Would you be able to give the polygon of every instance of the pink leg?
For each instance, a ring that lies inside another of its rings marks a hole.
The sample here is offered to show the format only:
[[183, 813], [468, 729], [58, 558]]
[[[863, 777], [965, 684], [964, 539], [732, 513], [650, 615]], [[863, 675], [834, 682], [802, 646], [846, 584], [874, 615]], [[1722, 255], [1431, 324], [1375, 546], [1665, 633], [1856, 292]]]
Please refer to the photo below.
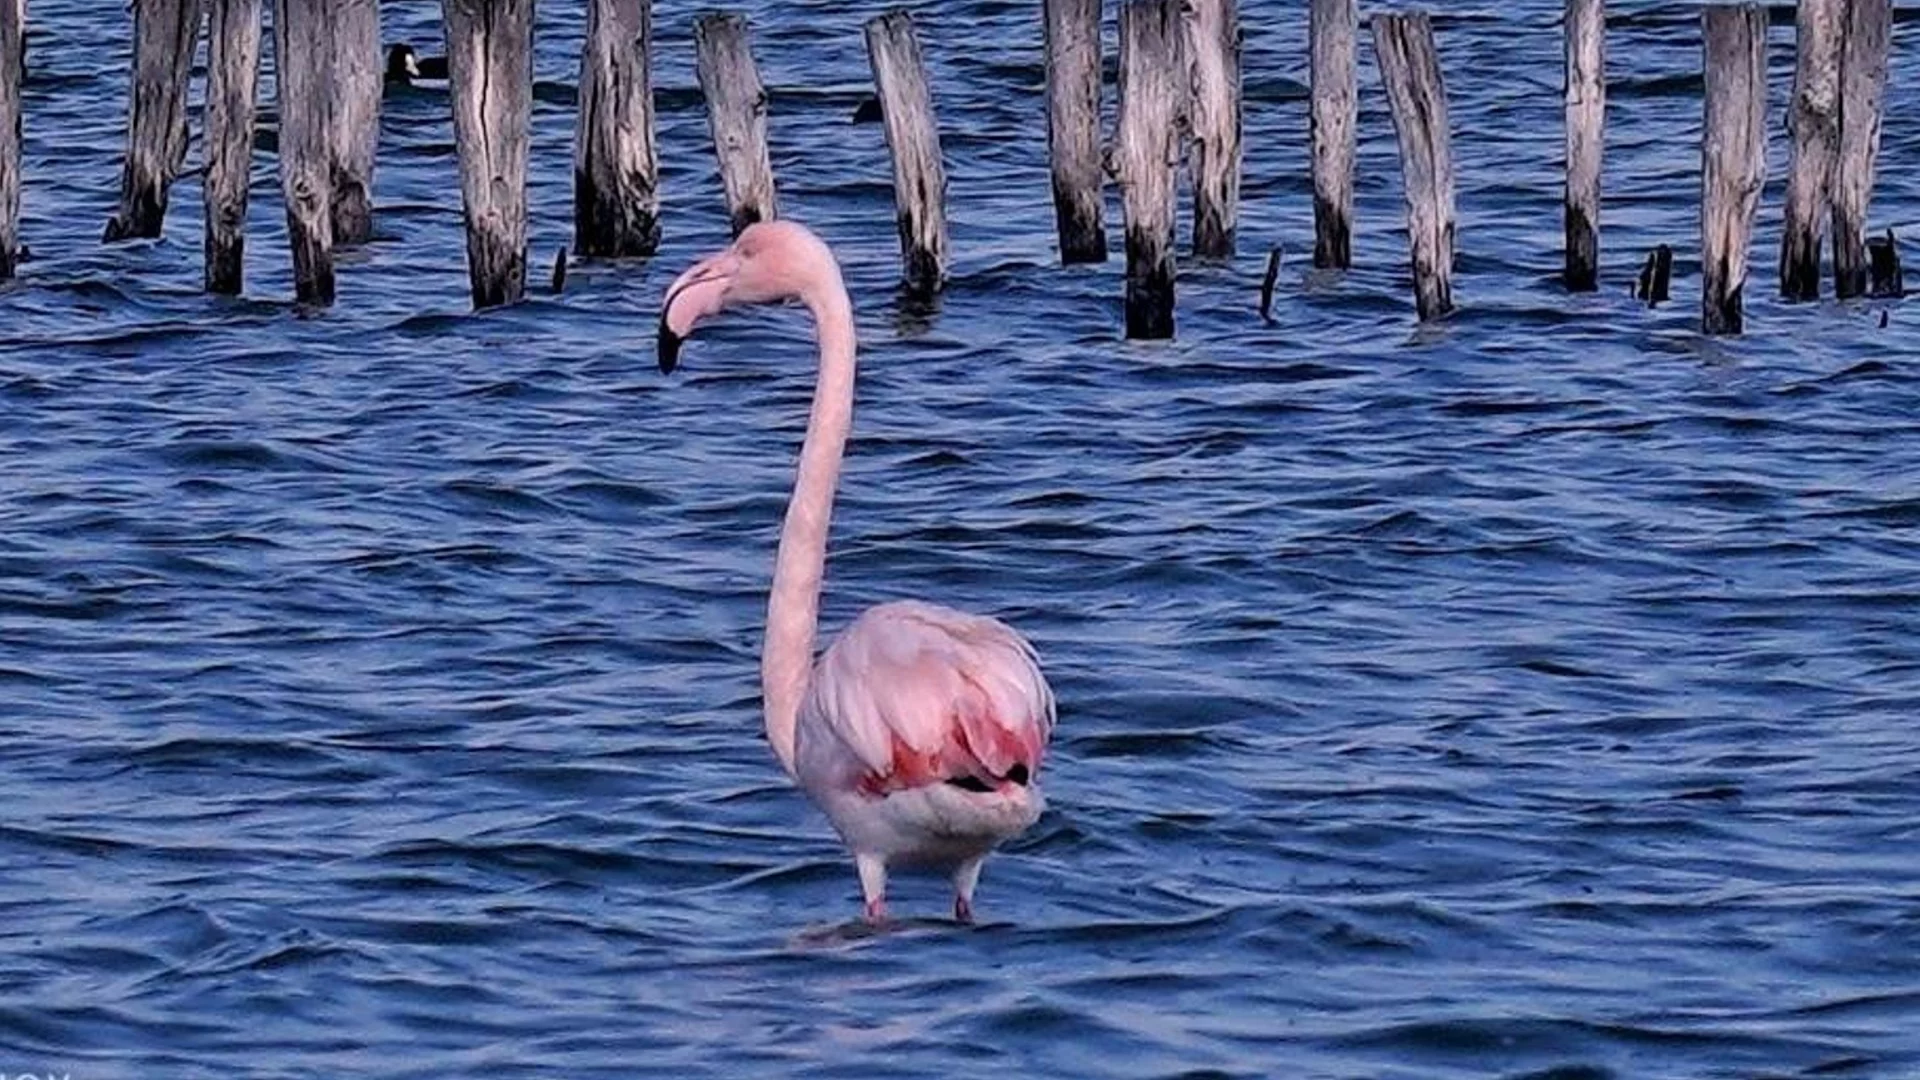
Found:
[[885, 897], [886, 869], [884, 860], [874, 854], [856, 853], [855, 860], [861, 882], [865, 906], [865, 917], [868, 922], [877, 925], [886, 919]]
[[974, 914], [969, 898], [965, 896], [956, 896], [954, 908], [954, 914], [956, 921], [965, 924], [971, 924], [974, 920]]

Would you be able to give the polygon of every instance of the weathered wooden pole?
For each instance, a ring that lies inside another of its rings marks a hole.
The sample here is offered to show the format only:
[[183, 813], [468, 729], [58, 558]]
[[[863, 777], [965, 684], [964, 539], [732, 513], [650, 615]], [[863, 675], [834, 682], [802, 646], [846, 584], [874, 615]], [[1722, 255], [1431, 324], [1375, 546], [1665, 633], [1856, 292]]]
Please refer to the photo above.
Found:
[[19, 226], [21, 199], [22, 136], [22, 86], [24, 78], [24, 50], [25, 0], [0, 0], [0, 282], [15, 277], [20, 249]]
[[1779, 266], [1780, 292], [1786, 300], [1817, 300], [1820, 293], [1820, 261], [1822, 233], [1831, 212], [1831, 185], [1839, 146], [1841, 38], [1848, 0], [1798, 0], [1796, 7], [1796, 68], [1794, 88], [1788, 114], [1791, 148]]
[[744, 17], [734, 13], [716, 13], [703, 16], [695, 23], [698, 77], [708, 108], [709, 128], [716, 150], [733, 233], [737, 234], [752, 222], [775, 219], [778, 212], [767, 137], [767, 97], [749, 46], [748, 27]]
[[1228, 259], [1234, 255], [1242, 166], [1241, 135], [1241, 37], [1236, 0], [1188, 0], [1188, 49], [1191, 66], [1190, 169], [1193, 180], [1193, 254], [1200, 259]]
[[1125, 309], [1127, 339], [1157, 339], [1173, 337], [1176, 267], [1174, 250], [1176, 205], [1177, 119], [1183, 105], [1186, 76], [1179, 0], [1123, 0], [1120, 12], [1117, 133], [1114, 164], [1123, 207], [1127, 263]]
[[1351, 266], [1351, 226], [1353, 213], [1357, 102], [1357, 13], [1355, 0], [1311, 0], [1309, 23], [1310, 67], [1310, 125], [1316, 235], [1313, 262], [1316, 267], [1346, 269]]
[[372, 187], [379, 133], [379, 116], [384, 84], [384, 56], [381, 48], [378, 0], [335, 0], [331, 7], [334, 96], [329, 122], [332, 157], [331, 213], [334, 242], [338, 245], [361, 245], [371, 240], [373, 231]]
[[1423, 11], [1397, 14], [1376, 13], [1371, 18], [1376, 53], [1400, 145], [1416, 308], [1421, 321], [1439, 318], [1453, 309], [1450, 277], [1454, 259], [1455, 201], [1447, 104], [1429, 15]]
[[1564, 204], [1564, 286], [1571, 292], [1595, 291], [1598, 286], [1600, 200], [1606, 94], [1605, 73], [1605, 0], [1566, 0], [1564, 19], [1566, 73], [1565, 84], [1566, 189]]
[[1767, 9], [1757, 2], [1737, 5], [1709, 5], [1702, 10], [1704, 46], [1704, 102], [1702, 192], [1703, 332], [1710, 335], [1741, 333], [1743, 322], [1742, 297], [1751, 231], [1765, 177], [1766, 47]]
[[1864, 244], [1880, 134], [1882, 106], [1888, 71], [1892, 9], [1891, 0], [1849, 0], [1842, 44], [1839, 147], [1833, 189], [1834, 270], [1836, 295], [1842, 298], [1858, 297], [1869, 290], [1869, 258]]
[[1062, 263], [1104, 262], [1109, 254], [1103, 221], [1102, 190], [1105, 178], [1100, 133], [1101, 65], [1101, 0], [1044, 0], [1049, 147], [1053, 196]]
[[142, 0], [134, 5], [134, 44], [129, 113], [129, 129], [118, 208], [104, 230], [104, 241], [158, 237], [162, 232], [170, 186], [183, 164], [188, 142], [187, 92], [202, 9], [201, 0]]
[[533, 0], [444, 0], [450, 84], [466, 226], [468, 266], [474, 307], [481, 308], [517, 302], [524, 297], [527, 268], [527, 177], [531, 122]]
[[204, 280], [206, 291], [234, 296], [242, 291], [244, 243], [262, 41], [262, 0], [208, 0], [208, 49], [204, 147]]
[[660, 240], [658, 162], [650, 61], [652, 0], [589, 0], [579, 80], [579, 110], [574, 152], [574, 253], [585, 257], [634, 257], [654, 255]]
[[286, 208], [297, 302], [311, 305], [331, 305], [335, 296], [331, 213], [332, 163], [330, 131], [334, 86], [328, 0], [276, 0], [273, 12], [276, 76], [280, 122], [278, 145], [279, 171]]
[[939, 290], [945, 280], [948, 240], [944, 203], [947, 185], [929, 83], [911, 15], [898, 9], [870, 19], [865, 25], [870, 61], [893, 165], [897, 220], [903, 263], [903, 281], [911, 293], [928, 294]]

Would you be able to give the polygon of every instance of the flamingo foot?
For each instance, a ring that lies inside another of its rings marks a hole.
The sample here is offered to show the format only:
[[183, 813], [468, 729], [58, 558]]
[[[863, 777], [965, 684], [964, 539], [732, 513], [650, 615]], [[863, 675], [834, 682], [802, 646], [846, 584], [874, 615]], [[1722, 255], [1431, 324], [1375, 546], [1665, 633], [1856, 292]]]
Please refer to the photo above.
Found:
[[957, 922], [964, 924], [972, 924], [974, 920], [974, 912], [969, 898], [965, 896], [956, 896], [954, 907], [954, 916]]
[[884, 899], [876, 897], [865, 902], [864, 913], [866, 921], [871, 924], [878, 925], [886, 921], [886, 909]]

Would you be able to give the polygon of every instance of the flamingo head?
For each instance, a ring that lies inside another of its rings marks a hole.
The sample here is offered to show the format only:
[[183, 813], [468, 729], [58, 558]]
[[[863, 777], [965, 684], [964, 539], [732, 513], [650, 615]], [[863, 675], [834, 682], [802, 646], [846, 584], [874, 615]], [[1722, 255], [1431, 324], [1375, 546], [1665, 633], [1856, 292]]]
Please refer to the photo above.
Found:
[[667, 290], [661, 308], [657, 355], [662, 372], [670, 373], [677, 366], [680, 346], [701, 320], [732, 307], [797, 299], [812, 305], [827, 284], [839, 284], [839, 268], [826, 244], [808, 228], [793, 221], [778, 220], [753, 223], [743, 230], [730, 246], [697, 262], [677, 277]]

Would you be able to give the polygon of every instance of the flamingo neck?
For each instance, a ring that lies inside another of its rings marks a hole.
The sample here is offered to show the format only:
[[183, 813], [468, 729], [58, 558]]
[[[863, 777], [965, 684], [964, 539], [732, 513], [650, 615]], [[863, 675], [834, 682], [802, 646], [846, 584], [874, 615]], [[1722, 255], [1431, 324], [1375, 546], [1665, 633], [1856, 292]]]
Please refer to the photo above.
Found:
[[831, 513], [840, 465], [851, 424], [855, 375], [855, 330], [850, 300], [836, 270], [806, 302], [814, 315], [820, 352], [817, 381], [793, 490], [780, 535], [768, 605], [767, 628], [762, 657], [762, 687], [767, 736], [787, 773], [795, 774], [795, 735], [798, 711], [810, 681]]

